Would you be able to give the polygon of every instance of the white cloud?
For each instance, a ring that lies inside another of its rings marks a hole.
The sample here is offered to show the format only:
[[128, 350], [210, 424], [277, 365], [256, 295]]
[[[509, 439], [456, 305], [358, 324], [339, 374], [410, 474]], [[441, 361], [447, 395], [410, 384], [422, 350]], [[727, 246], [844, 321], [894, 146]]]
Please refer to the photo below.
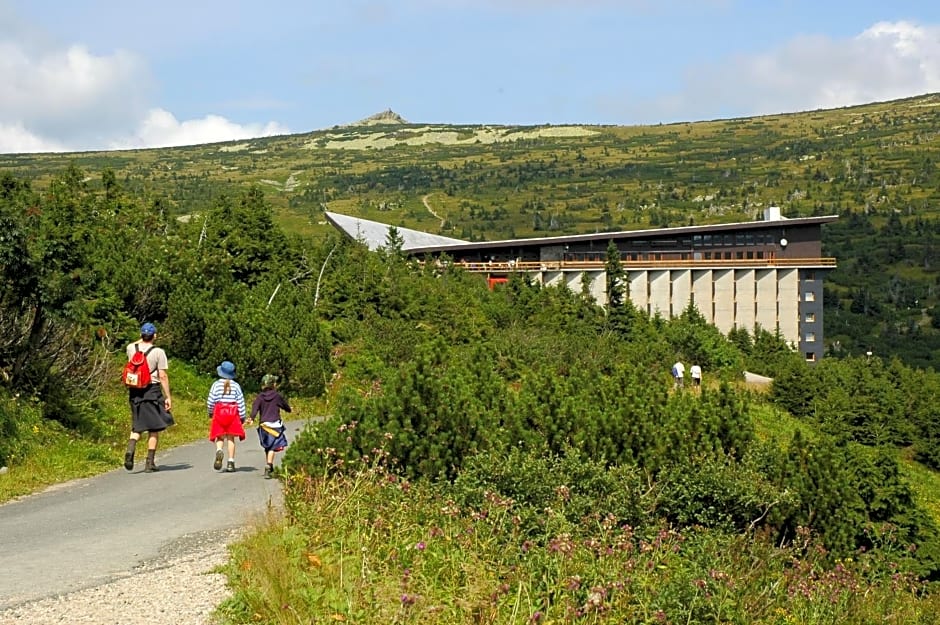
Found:
[[24, 128], [22, 124], [0, 124], [0, 153], [19, 153], [52, 152], [66, 151], [66, 147], [57, 142], [45, 139], [32, 133]]
[[108, 149], [120, 149], [150, 147], [166, 147], [201, 144], [285, 134], [289, 133], [289, 129], [274, 122], [263, 124], [250, 124], [242, 125], [234, 123], [221, 116], [211, 115], [199, 119], [179, 121], [169, 112], [158, 108], [150, 111], [140, 124], [133, 137], [112, 141]]
[[764, 112], [837, 107], [898, 98], [940, 90], [940, 28], [919, 26], [905, 22], [876, 24], [851, 40], [835, 41], [820, 37], [809, 37], [796, 40], [782, 49], [752, 60], [744, 60], [733, 65], [746, 86], [751, 85], [756, 97], [752, 101]]
[[940, 26], [915, 24], [910, 22], [879, 22], [852, 38], [837, 40], [822, 36], [801, 36], [780, 47], [755, 56], [738, 56], [721, 63], [693, 67], [689, 69], [681, 91], [637, 107], [632, 113], [644, 123], [701, 119], [712, 117], [744, 116], [847, 106], [894, 99], [940, 91]]
[[51, 152], [175, 146], [240, 139], [288, 133], [288, 129], [272, 121], [266, 124], [238, 124], [215, 114], [198, 119], [179, 121], [170, 113], [150, 103], [153, 80], [147, 64], [135, 54], [121, 50], [106, 54], [95, 54], [83, 45], [57, 47], [36, 37], [17, 40], [14, 33], [0, 32], [0, 125], [0, 153]]
[[[94, 55], [82, 46], [39, 51], [11, 41], [0, 41], [0, 82], [4, 87], [0, 92], [0, 119], [5, 121], [3, 138], [24, 132], [33, 137], [41, 144], [82, 147], [123, 124], [131, 124], [144, 108], [144, 100], [149, 87], [149, 76], [143, 63], [132, 54], [120, 50], [109, 56]], [[11, 139], [0, 138], [0, 142], [7, 144]]]

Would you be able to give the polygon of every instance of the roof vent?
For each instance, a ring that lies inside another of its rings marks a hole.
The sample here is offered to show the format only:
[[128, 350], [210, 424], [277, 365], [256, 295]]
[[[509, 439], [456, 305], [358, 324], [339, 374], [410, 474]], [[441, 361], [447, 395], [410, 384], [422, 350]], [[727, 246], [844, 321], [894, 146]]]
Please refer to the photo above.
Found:
[[771, 205], [764, 210], [764, 221], [773, 221], [785, 219], [781, 214], [780, 207]]

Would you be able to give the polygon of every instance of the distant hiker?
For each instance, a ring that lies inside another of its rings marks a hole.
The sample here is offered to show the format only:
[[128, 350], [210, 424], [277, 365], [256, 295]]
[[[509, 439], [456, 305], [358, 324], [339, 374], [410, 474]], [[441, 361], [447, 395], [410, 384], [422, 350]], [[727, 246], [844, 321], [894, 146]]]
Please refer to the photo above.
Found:
[[225, 472], [235, 472], [235, 464], [236, 436], [240, 441], [245, 439], [243, 423], [246, 419], [246, 405], [243, 392], [239, 384], [234, 380], [236, 369], [231, 361], [224, 361], [217, 368], [218, 379], [213, 382], [207, 400], [207, 412], [211, 419], [209, 437], [216, 445], [213, 467], [217, 471], [223, 468], [223, 445], [227, 443], [228, 459]]
[[288, 443], [285, 433], [286, 429], [280, 418], [280, 410], [291, 413], [291, 408], [285, 399], [276, 389], [277, 377], [271, 374], [265, 374], [262, 379], [262, 392], [254, 399], [248, 422], [249, 426], [253, 422], [254, 416], [259, 415], [259, 424], [257, 430], [260, 444], [266, 453], [266, 465], [264, 473], [265, 478], [273, 477], [275, 453], [284, 450]]
[[701, 367], [697, 364], [693, 364], [690, 368], [690, 378], [691, 376], [693, 386], [698, 387], [701, 385], [702, 377], [702, 371]]
[[682, 388], [684, 384], [684, 377], [685, 369], [684, 365], [681, 361], [677, 361], [672, 368], [672, 374], [674, 378], [674, 384], [675, 388]]
[[133, 470], [136, 445], [143, 432], [148, 432], [148, 448], [144, 472], [155, 472], [159, 470], [155, 463], [155, 453], [158, 445], [159, 433], [174, 423], [171, 413], [172, 407], [168, 374], [168, 361], [165, 351], [153, 344], [156, 336], [155, 324], [147, 322], [142, 325], [140, 331], [140, 339], [127, 345], [126, 352], [129, 363], [138, 352], [142, 352], [146, 361], [145, 377], [149, 377], [149, 383], [142, 387], [128, 385], [129, 401], [132, 419], [131, 431], [124, 460], [124, 468], [129, 471]]

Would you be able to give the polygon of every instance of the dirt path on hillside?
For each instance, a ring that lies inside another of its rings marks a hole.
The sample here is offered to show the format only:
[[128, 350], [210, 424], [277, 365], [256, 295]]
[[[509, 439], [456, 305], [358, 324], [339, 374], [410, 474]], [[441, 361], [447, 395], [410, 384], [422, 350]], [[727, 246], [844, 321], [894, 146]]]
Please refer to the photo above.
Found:
[[445, 219], [440, 216], [431, 206], [429, 200], [431, 194], [427, 194], [422, 197], [422, 202], [427, 210], [436, 218], [440, 221], [440, 228], [443, 229], [445, 225]]

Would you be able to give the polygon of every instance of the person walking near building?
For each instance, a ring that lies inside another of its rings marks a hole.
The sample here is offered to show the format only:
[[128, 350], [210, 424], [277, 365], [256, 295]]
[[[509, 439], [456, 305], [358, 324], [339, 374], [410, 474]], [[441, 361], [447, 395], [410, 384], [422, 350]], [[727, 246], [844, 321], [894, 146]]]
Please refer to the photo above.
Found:
[[697, 364], [693, 364], [690, 368], [690, 376], [694, 387], [700, 387], [702, 379], [702, 371], [701, 367]]
[[224, 455], [223, 447], [227, 445], [228, 461], [224, 472], [235, 472], [235, 464], [236, 438], [243, 441], [245, 437], [243, 423], [247, 418], [245, 398], [241, 386], [234, 380], [236, 371], [235, 365], [229, 361], [224, 361], [217, 368], [218, 379], [213, 382], [207, 398], [207, 411], [211, 420], [209, 439], [216, 444], [213, 468], [218, 471], [222, 468]]
[[172, 407], [168, 373], [168, 361], [165, 351], [154, 344], [156, 336], [155, 324], [147, 322], [141, 326], [139, 340], [129, 343], [126, 347], [128, 362], [138, 352], [143, 352], [151, 383], [143, 388], [128, 387], [132, 424], [124, 460], [124, 467], [128, 472], [134, 469], [136, 446], [143, 432], [148, 432], [147, 450], [145, 472], [155, 472], [159, 470], [155, 463], [155, 453], [158, 446], [159, 434], [174, 423], [171, 413]]
[[672, 374], [674, 378], [674, 384], [675, 388], [682, 388], [684, 384], [684, 377], [685, 369], [684, 365], [681, 361], [677, 361], [672, 368]]
[[280, 410], [291, 413], [291, 407], [276, 388], [277, 378], [271, 374], [265, 374], [262, 379], [262, 392], [254, 399], [248, 422], [249, 426], [253, 421], [255, 416], [259, 416], [259, 424], [257, 430], [260, 443], [266, 454], [266, 465], [264, 473], [265, 478], [273, 477], [275, 453], [283, 450], [288, 443], [285, 433], [286, 429], [280, 418]]

